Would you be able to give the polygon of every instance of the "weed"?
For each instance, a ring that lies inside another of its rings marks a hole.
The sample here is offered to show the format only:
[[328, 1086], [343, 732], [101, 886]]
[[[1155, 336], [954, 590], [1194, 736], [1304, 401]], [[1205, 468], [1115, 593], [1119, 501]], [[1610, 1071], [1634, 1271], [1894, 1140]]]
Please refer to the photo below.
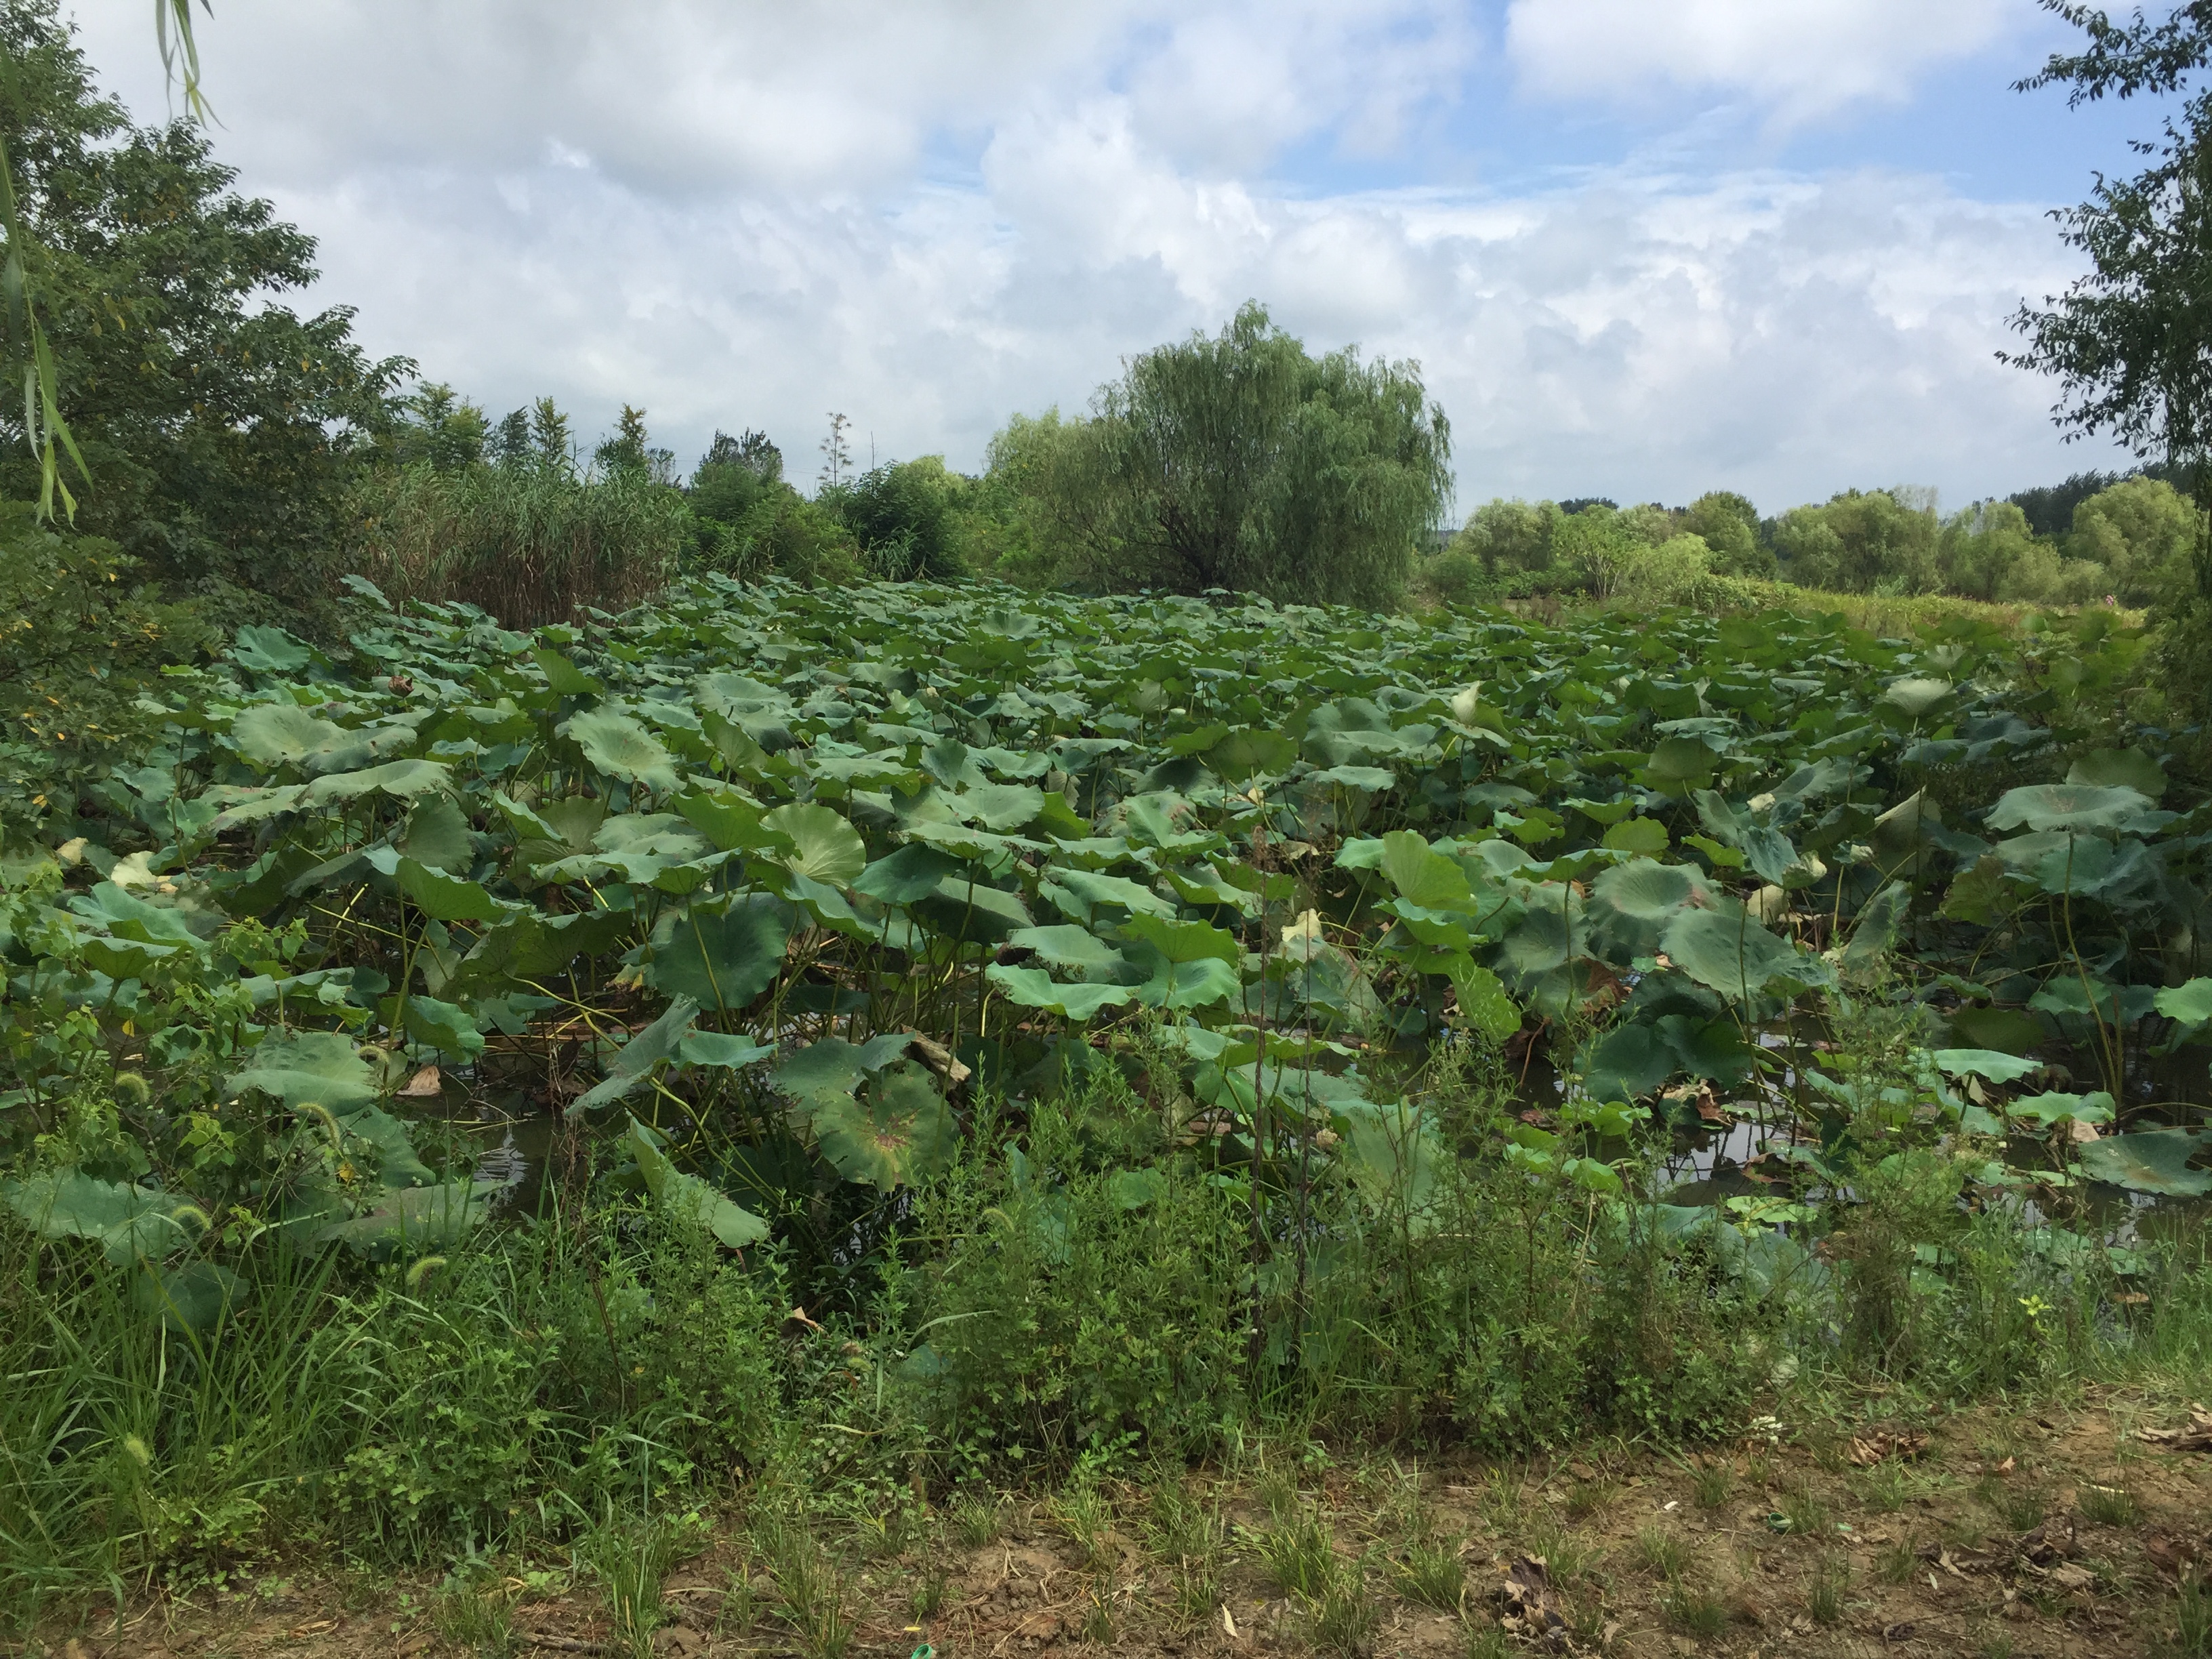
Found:
[[1521, 1650], [1498, 1624], [1476, 1623], [1468, 1626], [1464, 1652], [1465, 1659], [1514, 1659]]
[[1640, 1530], [1636, 1540], [1637, 1554], [1646, 1570], [1665, 1579], [1673, 1580], [1680, 1577], [1687, 1564], [1688, 1552], [1680, 1539], [1668, 1529], [1656, 1524], [1648, 1525]]
[[1791, 1535], [1825, 1538], [1833, 1531], [1832, 1516], [1826, 1503], [1809, 1480], [1797, 1482], [1782, 1494], [1778, 1507]]
[[926, 1620], [935, 1617], [944, 1606], [949, 1592], [949, 1578], [942, 1565], [933, 1561], [925, 1569], [910, 1594], [909, 1603], [914, 1617], [918, 1620]]
[[1918, 1559], [1909, 1539], [1894, 1540], [1881, 1547], [1876, 1554], [1875, 1570], [1876, 1577], [1884, 1583], [1893, 1585], [1904, 1583], [1912, 1577]]
[[2084, 1482], [2076, 1489], [2075, 1507], [2083, 1519], [2095, 1525], [2114, 1528], [2124, 1528], [2134, 1525], [2140, 1511], [2133, 1493], [2127, 1487]]
[[855, 1623], [845, 1607], [843, 1581], [806, 1527], [776, 1506], [766, 1506], [754, 1513], [753, 1537], [772, 1565], [779, 1609], [809, 1659], [842, 1659], [853, 1641]]
[[1763, 1489], [1772, 1482], [1773, 1475], [1771, 1459], [1766, 1452], [1761, 1450], [1750, 1453], [1744, 1460], [1741, 1471], [1744, 1484], [1753, 1490]]
[[1332, 1538], [1316, 1508], [1302, 1505], [1269, 1527], [1261, 1536], [1261, 1556], [1271, 1577], [1285, 1592], [1311, 1601], [1320, 1596], [1336, 1565]]
[[1886, 1459], [1869, 1468], [1854, 1483], [1859, 1500], [1866, 1509], [1876, 1513], [1893, 1513], [1899, 1510], [1911, 1494], [1915, 1479], [1900, 1462]]
[[1831, 1626], [1841, 1620], [1850, 1580], [1848, 1564], [1838, 1555], [1824, 1553], [1816, 1560], [1808, 1596], [1808, 1613], [1816, 1625]]
[[1113, 1608], [1113, 1584], [1104, 1573], [1095, 1577], [1086, 1594], [1080, 1632], [1083, 1640], [1103, 1647], [1114, 1645], [1116, 1632]]
[[2044, 1520], [2047, 1512], [2047, 1490], [2038, 1482], [2015, 1486], [1986, 1474], [1976, 1484], [1976, 1499], [2002, 1519], [2007, 1528], [2015, 1533], [2030, 1530]]
[[1608, 1510], [1619, 1496], [1620, 1489], [1617, 1482], [1601, 1477], [1577, 1483], [1569, 1489], [1565, 1507], [1569, 1518], [1580, 1521]]
[[2196, 1574], [2185, 1574], [2179, 1586], [2174, 1608], [2175, 1623], [2167, 1649], [2174, 1659], [2212, 1659], [2212, 1592], [2209, 1592], [2203, 1579]]
[[1086, 1565], [1098, 1567], [1114, 1559], [1112, 1540], [1113, 1515], [1110, 1502], [1094, 1480], [1079, 1479], [1064, 1493], [1050, 1501], [1049, 1512], [1052, 1519], [1082, 1553]]
[[1485, 1485], [1480, 1502], [1485, 1521], [1500, 1534], [1509, 1534], [1519, 1529], [1522, 1522], [1524, 1508], [1523, 1481], [1520, 1472], [1509, 1465], [1492, 1469]]
[[1174, 1605], [1180, 1618], [1194, 1623], [1211, 1616], [1220, 1594], [1220, 1556], [1227, 1538], [1226, 1522], [1218, 1506], [1201, 1502], [1189, 1492], [1179, 1477], [1170, 1476], [1156, 1482], [1150, 1493], [1146, 1539], [1152, 1552], [1172, 1565], [1175, 1579]]
[[2011, 1633], [1998, 1627], [1984, 1626], [1978, 1633], [1975, 1651], [1980, 1659], [2012, 1659], [2016, 1647]]
[[441, 1634], [489, 1659], [510, 1654], [516, 1644], [512, 1622], [512, 1601], [507, 1586], [488, 1574], [455, 1575], [439, 1589], [433, 1598], [433, 1620]]
[[954, 1532], [963, 1544], [971, 1548], [980, 1548], [994, 1541], [999, 1535], [1002, 1520], [1002, 1505], [995, 1496], [981, 1490], [964, 1490], [956, 1497], [951, 1508]]
[[1698, 1507], [1708, 1510], [1718, 1509], [1726, 1504], [1733, 1494], [1735, 1475], [1734, 1465], [1724, 1458], [1707, 1458], [1696, 1466], [1692, 1475], [1693, 1499]]
[[1693, 1586], [1682, 1579], [1670, 1583], [1662, 1599], [1662, 1611], [1668, 1622], [1677, 1630], [1698, 1641], [1711, 1642], [1723, 1633], [1729, 1620], [1725, 1601], [1711, 1590]]
[[1374, 1633], [1380, 1621], [1380, 1608], [1369, 1592], [1360, 1565], [1333, 1562], [1309, 1607], [1315, 1644], [1325, 1651], [1344, 1656], [1361, 1656], [1372, 1652]]
[[715, 1622], [716, 1632], [741, 1637], [750, 1632], [757, 1620], [759, 1606], [759, 1592], [750, 1571], [750, 1558], [726, 1569], [725, 1585]]
[[1413, 1540], [1407, 1547], [1395, 1575], [1400, 1591], [1411, 1599], [1446, 1612], [1458, 1610], [1466, 1583], [1458, 1541], [1431, 1538]]
[[675, 1559], [677, 1534], [672, 1523], [658, 1518], [631, 1521], [611, 1516], [584, 1538], [581, 1553], [600, 1583], [618, 1645], [638, 1659], [649, 1659], [653, 1650], [653, 1633], [665, 1620], [661, 1583]]

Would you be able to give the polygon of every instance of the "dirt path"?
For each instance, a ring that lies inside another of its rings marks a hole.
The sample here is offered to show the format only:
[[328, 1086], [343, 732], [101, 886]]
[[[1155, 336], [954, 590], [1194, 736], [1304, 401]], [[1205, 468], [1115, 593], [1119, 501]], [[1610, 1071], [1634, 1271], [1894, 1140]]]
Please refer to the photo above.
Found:
[[[994, 1512], [942, 1513], [900, 1553], [866, 1559], [823, 1529], [855, 1655], [908, 1655], [927, 1642], [945, 1659], [1109, 1651], [1182, 1656], [1316, 1650], [1423, 1659], [1543, 1652], [1666, 1656], [1983, 1656], [1984, 1659], [2077, 1659], [2212, 1651], [2177, 1644], [2178, 1583], [2212, 1552], [2212, 1436], [2109, 1396], [2060, 1412], [1967, 1413], [1923, 1431], [1901, 1425], [1848, 1435], [1757, 1437], [1698, 1460], [1589, 1454], [1522, 1469], [1457, 1462], [1340, 1465], [1301, 1482], [1229, 1484], [1194, 1475], [1183, 1490], [1193, 1506], [1221, 1514], [1218, 1554], [1176, 1555], [1145, 1491], [1111, 1486], [1080, 1516], [1060, 1501], [1007, 1500]], [[477, 1651], [620, 1654], [598, 1584], [560, 1563], [504, 1584], [487, 1642], [456, 1640], [452, 1606], [433, 1586], [265, 1567], [218, 1591], [154, 1600], [128, 1609], [120, 1629], [105, 1607], [19, 1651], [70, 1659], [461, 1655]], [[794, 1652], [829, 1659], [823, 1636], [807, 1641], [733, 1525], [669, 1575], [652, 1651], [678, 1656]], [[1309, 1517], [1334, 1547], [1334, 1601], [1284, 1592], [1284, 1541]]]

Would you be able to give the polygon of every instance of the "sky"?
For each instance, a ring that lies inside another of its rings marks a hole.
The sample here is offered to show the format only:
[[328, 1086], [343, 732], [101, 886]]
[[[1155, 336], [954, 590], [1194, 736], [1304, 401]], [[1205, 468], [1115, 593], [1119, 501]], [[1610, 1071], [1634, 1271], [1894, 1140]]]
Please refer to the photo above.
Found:
[[[2065, 444], [2049, 417], [2055, 386], [1999, 362], [2012, 314], [2079, 274], [2047, 211], [2084, 198], [2094, 170], [2129, 171], [2128, 136], [2154, 131], [2158, 111], [2132, 103], [2068, 111], [2062, 92], [2008, 89], [2075, 33], [2031, 0], [216, 0], [197, 32], [216, 156], [319, 241], [322, 278], [303, 303], [356, 307], [358, 337], [499, 413], [550, 393], [591, 434], [632, 403], [687, 467], [718, 429], [764, 428], [809, 485], [831, 410], [848, 415], [860, 464], [936, 453], [971, 471], [1012, 412], [1079, 411], [1131, 355], [1224, 322], [1249, 298], [1310, 347], [1413, 360], [1450, 422], [1459, 514], [1496, 495], [1683, 502], [1710, 489], [1738, 489], [1771, 513], [1850, 487], [1934, 485], [1948, 507], [2126, 460], [2100, 441]], [[67, 0], [100, 81], [146, 121], [173, 109], [144, 0]]]

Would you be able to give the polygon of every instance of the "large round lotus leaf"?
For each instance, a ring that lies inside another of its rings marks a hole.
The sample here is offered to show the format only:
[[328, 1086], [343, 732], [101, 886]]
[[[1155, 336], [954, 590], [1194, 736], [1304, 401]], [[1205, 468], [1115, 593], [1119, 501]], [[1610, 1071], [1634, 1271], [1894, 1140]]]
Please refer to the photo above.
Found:
[[1881, 700], [1911, 718], [1917, 719], [1934, 709], [1950, 696], [1953, 687], [1948, 680], [1933, 677], [1908, 677], [1893, 682], [1884, 691]]
[[1661, 929], [1702, 885], [1695, 868], [1682, 865], [1664, 865], [1638, 857], [1603, 871], [1594, 879], [1589, 909], [1592, 921], [1637, 955], [1650, 954], [1656, 947]]
[[2118, 830], [2130, 827], [2151, 809], [2151, 800], [2134, 787], [2077, 783], [2030, 785], [2007, 791], [1986, 816], [1988, 827], [2001, 830], [2023, 827], [2034, 831]]
[[1530, 896], [1525, 913], [1501, 942], [1498, 965], [1525, 978], [1555, 969], [1584, 951], [1587, 943], [1583, 901], [1571, 886], [1548, 884]]
[[1472, 908], [1474, 897], [1464, 870], [1451, 859], [1433, 850], [1419, 833], [1401, 830], [1382, 836], [1381, 870], [1402, 897], [1425, 908]]
[[689, 997], [706, 1009], [738, 1010], [745, 1007], [774, 981], [781, 965], [791, 925], [791, 907], [770, 894], [740, 894], [721, 912], [696, 906], [680, 915], [665, 916], [653, 932], [652, 960], [644, 972], [647, 981], [668, 995]]
[[1692, 909], [1679, 913], [1663, 931], [1661, 942], [1663, 951], [1682, 971], [1733, 1001], [1747, 999], [1784, 975], [1802, 980], [1808, 976], [1808, 964], [1797, 951], [1744, 915], [1733, 915], [1720, 910]]
[[2069, 784], [2131, 787], [2153, 801], [2163, 797], [2168, 781], [2163, 769], [2139, 747], [2093, 751], [2073, 762], [2065, 781]]
[[1236, 999], [1243, 988], [1237, 969], [1212, 956], [1182, 963], [1175, 963], [1147, 948], [1139, 954], [1136, 965], [1141, 969], [1150, 969], [1150, 977], [1135, 991], [1139, 1002], [1145, 1006], [1176, 1010], [1206, 1006]]
[[958, 818], [998, 833], [1012, 832], [1034, 822], [1044, 810], [1043, 792], [1031, 786], [1008, 784], [987, 784], [952, 796], [948, 804]]
[[2197, 1027], [2212, 1019], [2212, 977], [2197, 977], [2181, 986], [2159, 990], [2154, 1001], [2156, 1012], [2185, 1027]]
[[650, 1194], [666, 1211], [683, 1220], [711, 1231], [720, 1243], [733, 1249], [743, 1248], [767, 1238], [769, 1230], [765, 1220], [734, 1202], [712, 1185], [695, 1176], [676, 1170], [651, 1135], [633, 1118], [625, 1138]]
[[936, 890], [940, 882], [963, 868], [962, 860], [924, 843], [913, 842], [871, 864], [851, 883], [854, 891], [891, 903], [908, 904]]
[[867, 865], [866, 847], [860, 835], [844, 817], [825, 805], [793, 804], [777, 807], [762, 818], [763, 827], [790, 838], [794, 852], [775, 860], [794, 872], [835, 887], [847, 887], [860, 876]]
[[632, 813], [607, 817], [591, 835], [590, 844], [595, 849], [609, 853], [688, 861], [705, 855], [714, 847], [708, 836], [695, 829], [686, 817], [675, 813]]
[[184, 1197], [155, 1189], [98, 1180], [73, 1168], [0, 1183], [0, 1201], [44, 1237], [79, 1237], [98, 1241], [110, 1261], [122, 1267], [139, 1258], [158, 1259], [205, 1229], [206, 1221]]
[[354, 735], [335, 723], [315, 717], [296, 705], [289, 702], [256, 705], [240, 713], [231, 724], [230, 744], [244, 759], [270, 768], [305, 764], [310, 757], [331, 753], [346, 744]]
[[320, 776], [307, 786], [299, 805], [311, 810], [378, 793], [408, 799], [437, 790], [451, 788], [451, 772], [445, 763], [421, 758], [396, 760], [368, 769]]
[[908, 902], [909, 913], [938, 935], [967, 943], [1001, 943], [1018, 929], [1033, 926], [1034, 920], [1018, 895], [955, 875], [943, 878], [933, 891]]
[[1706, 781], [1713, 775], [1717, 756], [1705, 744], [1693, 738], [1675, 736], [1664, 738], [1649, 757], [1646, 769], [1653, 780], [1660, 783], [1680, 785]]
[[448, 874], [464, 874], [473, 862], [473, 843], [468, 821], [457, 801], [441, 793], [418, 799], [410, 812], [397, 846], [407, 858]]
[[1018, 929], [1008, 937], [1008, 946], [1030, 950], [1051, 967], [1090, 980], [1102, 982], [1119, 978], [1129, 966], [1121, 954], [1086, 929], [1072, 924]]
[[1206, 764], [1220, 776], [1240, 782], [1261, 773], [1282, 773], [1296, 760], [1296, 749], [1287, 738], [1273, 732], [1251, 728], [1234, 729], [1206, 752]]
[[2198, 1197], [2212, 1192], [2212, 1172], [2188, 1168], [2190, 1158], [2207, 1147], [2208, 1137], [2200, 1132], [2168, 1128], [2111, 1136], [2081, 1146], [2079, 1155], [2081, 1170], [2094, 1178], [2136, 1191], [2176, 1197]]
[[865, 1100], [846, 1096], [823, 1101], [813, 1113], [813, 1126], [823, 1156], [847, 1180], [888, 1190], [926, 1178], [947, 1168], [957, 1148], [957, 1126], [929, 1071], [909, 1059], [891, 1063], [868, 1085]]
[[290, 1108], [312, 1102], [340, 1115], [372, 1102], [377, 1095], [376, 1079], [368, 1064], [360, 1057], [351, 1039], [341, 1031], [295, 1031], [270, 1034], [252, 1052], [246, 1068], [227, 1079], [225, 1088], [234, 1094], [252, 1090], [276, 1097]]
[[993, 963], [987, 970], [987, 977], [1004, 998], [1018, 1006], [1053, 1012], [1078, 1022], [1089, 1020], [1103, 1008], [1126, 1006], [1137, 994], [1129, 986], [1095, 983], [1065, 984], [1054, 981], [1042, 969]]
[[1170, 963], [1186, 963], [1210, 958], [1240, 967], [1245, 953], [1232, 934], [1202, 921], [1174, 922], [1155, 915], [1141, 915], [1131, 917], [1123, 926], [1124, 934], [1146, 941]]
[[579, 746], [587, 762], [602, 775], [656, 791], [672, 790], [678, 782], [672, 755], [647, 729], [631, 716], [601, 709], [574, 714], [562, 728]]

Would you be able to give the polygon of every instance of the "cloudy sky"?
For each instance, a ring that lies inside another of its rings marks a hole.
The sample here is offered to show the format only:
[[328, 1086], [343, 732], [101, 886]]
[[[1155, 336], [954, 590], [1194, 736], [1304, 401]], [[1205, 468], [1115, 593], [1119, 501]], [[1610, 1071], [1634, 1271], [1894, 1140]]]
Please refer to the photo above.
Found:
[[[1952, 506], [2112, 461], [2102, 446], [2063, 446], [2047, 416], [2052, 388], [1995, 362], [2010, 312], [2075, 274], [2045, 210], [2078, 199], [2155, 115], [2134, 105], [2069, 112], [2060, 94], [2008, 91], [2069, 33], [2029, 0], [218, 0], [198, 34], [218, 155], [322, 243], [321, 303], [352, 304], [370, 349], [406, 354], [497, 413], [549, 392], [595, 433], [629, 400], [688, 465], [716, 428], [765, 428], [805, 482], [830, 410], [850, 415], [861, 460], [938, 453], [969, 469], [1010, 411], [1079, 408], [1129, 353], [1223, 320], [1249, 296], [1310, 345], [1415, 358], [1452, 422], [1462, 511], [1496, 493], [1684, 501], [1708, 488], [1741, 489], [1770, 512], [1851, 485], [1933, 483]], [[71, 0], [92, 62], [143, 119], [169, 106], [144, 0]]]

